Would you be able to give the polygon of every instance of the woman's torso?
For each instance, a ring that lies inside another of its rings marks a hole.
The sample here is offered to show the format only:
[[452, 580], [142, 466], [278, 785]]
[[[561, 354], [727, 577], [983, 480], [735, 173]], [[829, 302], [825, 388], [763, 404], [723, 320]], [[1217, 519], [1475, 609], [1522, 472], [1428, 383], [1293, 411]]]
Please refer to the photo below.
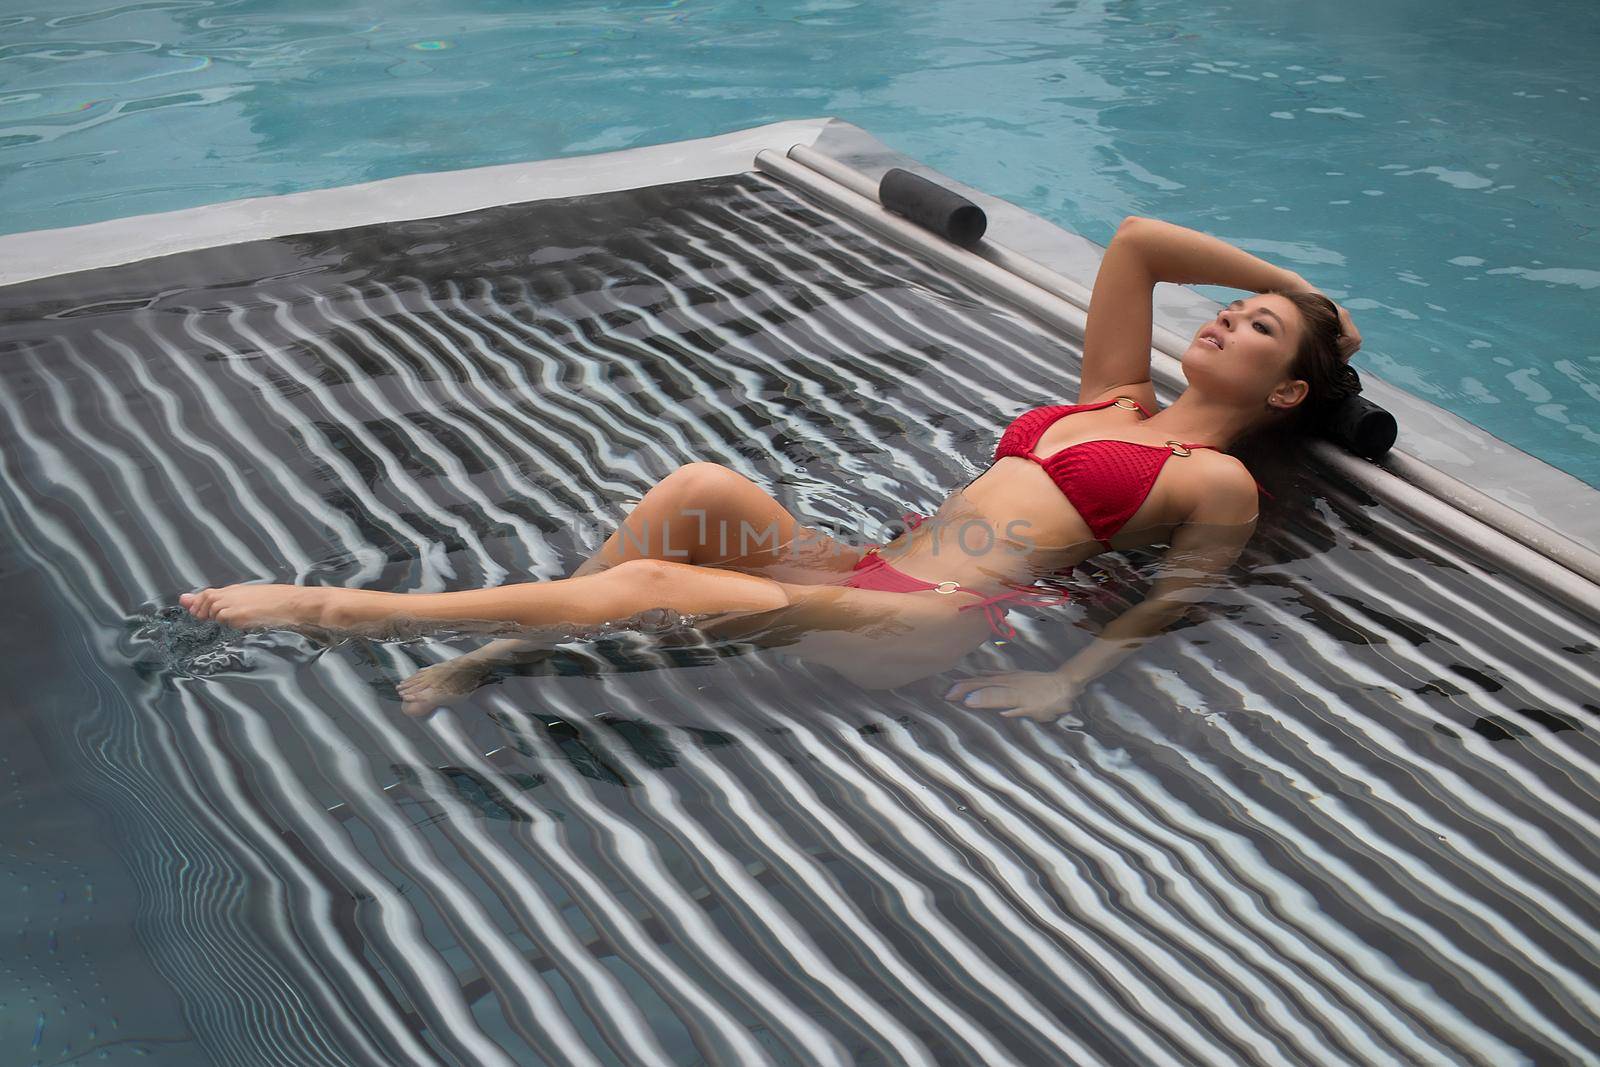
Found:
[[[1164, 543], [1197, 507], [1207, 485], [1238, 461], [1210, 449], [1177, 449], [1132, 406], [1111, 406], [1109, 398], [1096, 410], [1035, 409], [1018, 418], [1001, 438], [1014, 454], [1001, 456], [979, 477], [946, 500], [929, 520], [884, 546], [883, 555], [905, 573], [931, 581], [952, 580], [977, 588], [1023, 582], [1070, 568], [1109, 547], [1117, 550]], [[1021, 448], [1016, 429], [1031, 417], [1035, 423], [1049, 422], [1031, 449]], [[1107, 526], [1108, 513], [1116, 516], [1114, 533]], [[1101, 541], [1085, 511], [1100, 525]]]

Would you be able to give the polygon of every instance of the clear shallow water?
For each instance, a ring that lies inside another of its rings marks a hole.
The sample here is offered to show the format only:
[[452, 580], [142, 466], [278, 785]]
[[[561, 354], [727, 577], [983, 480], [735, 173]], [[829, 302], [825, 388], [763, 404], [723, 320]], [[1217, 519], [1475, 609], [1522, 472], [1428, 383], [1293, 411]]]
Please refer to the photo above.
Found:
[[1358, 309], [1368, 341], [1367, 367], [1595, 485], [1600, 479], [1600, 356], [1593, 331], [1600, 278], [1600, 143], [1593, 56], [1600, 43], [1600, 8], [1586, 0], [1524, 4], [1363, 0], [1335, 5], [1256, 2], [1036, 3], [955, 3], [460, 3], [302, 4], [193, 0], [115, 5], [76, 1], [47, 7], [9, 4], [0, 25], [0, 180], [8, 203], [0, 228], [19, 231], [394, 176], [621, 148], [705, 135], [783, 118], [837, 114], [940, 169], [1103, 242], [1125, 214], [1149, 214], [1208, 230], [1293, 267]]
[[[1580, 1063], [1600, 1038], [1595, 632], [1434, 537], [1337, 486], [1278, 485], [1235, 583], [1087, 692], [1070, 718], [1047, 728], [941, 702], [948, 678], [870, 693], [750, 647], [713, 646], [683, 631], [572, 643], [425, 722], [399, 714], [393, 682], [466, 646], [447, 640], [316, 642], [195, 622], [172, 604], [179, 590], [245, 577], [406, 590], [458, 588], [568, 572], [596, 542], [580, 537], [685, 459], [715, 459], [755, 477], [801, 514], [868, 536], [906, 509], [926, 510], [981, 469], [1003, 421], [1062, 383], [1078, 354], [1037, 327], [817, 212], [758, 175], [206, 250], [0, 290], [0, 599], [0, 691], [15, 697], [0, 720], [0, 1045], [10, 1061], [193, 1064], [1035, 1064]], [[1142, 594], [1155, 553], [1107, 554], [1063, 581], [1070, 604], [1016, 613], [1021, 639], [982, 646], [953, 674], [1055, 665]]]

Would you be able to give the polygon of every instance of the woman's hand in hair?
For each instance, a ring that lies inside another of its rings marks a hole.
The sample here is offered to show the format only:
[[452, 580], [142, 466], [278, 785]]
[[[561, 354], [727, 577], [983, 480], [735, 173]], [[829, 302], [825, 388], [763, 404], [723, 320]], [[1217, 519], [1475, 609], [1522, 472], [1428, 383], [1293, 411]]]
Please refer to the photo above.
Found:
[[1347, 310], [1318, 288], [1298, 275], [1294, 275], [1299, 282], [1298, 288], [1322, 296], [1335, 306], [1339, 317], [1341, 329], [1338, 345], [1341, 356], [1346, 363], [1360, 349], [1362, 342], [1361, 334]]
[[1349, 361], [1352, 356], [1360, 349], [1362, 342], [1362, 336], [1346, 309], [1335, 302], [1339, 315], [1341, 327], [1341, 332], [1338, 342], [1340, 353], [1345, 362]]

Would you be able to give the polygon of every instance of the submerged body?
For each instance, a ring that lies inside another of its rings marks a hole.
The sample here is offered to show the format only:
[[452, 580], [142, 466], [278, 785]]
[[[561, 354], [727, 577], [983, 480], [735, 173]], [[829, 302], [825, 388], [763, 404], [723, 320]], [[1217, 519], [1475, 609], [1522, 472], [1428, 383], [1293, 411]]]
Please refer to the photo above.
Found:
[[[524, 627], [606, 622], [664, 606], [694, 616], [711, 636], [768, 642], [809, 663], [826, 666], [865, 688], [891, 688], [949, 669], [986, 640], [1006, 632], [1002, 611], [1039, 577], [1069, 570], [1104, 550], [1170, 542], [1174, 531], [1203, 511], [1203, 501], [1228, 497], [1218, 484], [1255, 485], [1239, 461], [1191, 443], [1175, 448], [1151, 432], [1146, 405], [1127, 395], [1081, 405], [1034, 408], [1008, 426], [989, 469], [949, 497], [933, 515], [882, 546], [856, 546], [805, 526], [755, 483], [718, 464], [691, 464], [656, 485], [626, 521], [632, 532], [619, 531], [571, 580], [462, 593], [409, 595], [396, 602], [391, 594], [276, 586], [233, 586], [201, 605], [226, 622], [244, 627], [295, 623], [380, 632], [397, 616], [504, 630], [508, 612]], [[473, 688], [487, 659], [462, 658], [419, 673], [403, 691], [417, 712]], [[718, 554], [729, 545], [727, 530], [779, 530], [770, 549]], [[1069, 484], [1043, 460], [1100, 451], [1100, 469], [1082, 467]], [[1137, 472], [1116, 470], [1130, 448], [1148, 454]], [[516, 589], [548, 594], [510, 609], [505, 595]], [[1239, 543], [1249, 532], [1234, 522], [1215, 532]], [[651, 555], [652, 543], [686, 558]], [[1122, 513], [1111, 530], [1103, 517]], [[720, 583], [704, 571], [724, 572]]]
[[[1064, 571], [1105, 550], [1169, 544], [1168, 568], [1147, 599], [1107, 627], [1099, 641], [1056, 672], [1020, 672], [990, 681], [976, 706], [1010, 707], [1013, 712], [1059, 714], [1081, 686], [1173, 621], [1235, 560], [1254, 527], [1258, 487], [1241, 462], [1221, 450], [1264, 418], [1304, 400], [1307, 382], [1285, 377], [1298, 343], [1295, 302], [1273, 293], [1231, 305], [1197, 334], [1183, 363], [1192, 385], [1171, 407], [1158, 411], [1149, 375], [1152, 291], [1157, 280], [1205, 280], [1263, 291], [1307, 285], [1302, 279], [1212, 238], [1152, 220], [1129, 220], [1106, 252], [1091, 303], [1079, 402], [1024, 412], [1002, 435], [990, 468], [945, 501], [933, 516], [881, 548], [852, 545], [809, 528], [750, 479], [717, 464], [689, 464], [654, 486], [602, 548], [569, 579], [452, 593], [411, 594], [240, 584], [180, 598], [194, 615], [244, 627], [303, 625], [363, 630], [400, 617], [452, 625], [473, 622], [536, 628], [624, 620], [659, 607], [698, 617], [711, 634], [764, 641], [872, 687], [896, 686], [947, 669], [992, 635], [1005, 602], [1042, 575]], [[408, 712], [425, 711], [466, 689], [494, 658], [515, 651], [516, 642], [497, 642], [402, 682]], [[1201, 261], [1211, 261], [1217, 272], [1185, 279]], [[771, 532], [750, 545], [745, 531]]]
[[[951, 496], [935, 514], [892, 542], [859, 558], [842, 583], [852, 588], [921, 596], [931, 604], [948, 597], [924, 626], [952, 631], [933, 646], [967, 651], [990, 634], [1007, 638], [1015, 632], [1002, 620], [1007, 605], [1014, 602], [1048, 603], [1057, 598], [1029, 594], [1032, 583], [1041, 576], [1068, 571], [1102, 551], [1170, 542], [1174, 530], [1204, 515], [1219, 524], [1209, 531], [1213, 543], [1243, 543], [1256, 516], [1238, 521], [1237, 488], [1244, 467], [1232, 457], [1202, 458], [1195, 467], [1169, 460], [1193, 461], [1211, 445], [1149, 438], [1147, 407], [1131, 396], [1120, 396], [1078, 405], [1055, 405], [1034, 409], [1015, 419], [1002, 435], [991, 467], [966, 487]], [[928, 657], [913, 655], [908, 662], [884, 649], [869, 661], [859, 650], [823, 659], [841, 672], [899, 684], [903, 672], [920, 670]], [[962, 616], [981, 608], [988, 632]], [[1206, 516], [1205, 500], [1222, 503]], [[802, 601], [813, 595], [801, 590], [789, 595]]]

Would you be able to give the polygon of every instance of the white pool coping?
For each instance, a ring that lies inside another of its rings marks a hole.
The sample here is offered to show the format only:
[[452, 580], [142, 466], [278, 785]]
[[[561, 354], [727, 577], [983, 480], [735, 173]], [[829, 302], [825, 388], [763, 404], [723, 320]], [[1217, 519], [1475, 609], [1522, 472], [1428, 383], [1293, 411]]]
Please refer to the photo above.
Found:
[[[836, 119], [818, 118], [775, 123], [712, 137], [601, 154], [399, 177], [349, 186], [228, 202], [71, 227], [0, 236], [0, 286], [200, 249], [301, 233], [463, 213], [495, 206], [630, 189], [751, 171], [757, 151], [803, 144], [876, 178], [890, 167], [904, 167], [964, 193], [988, 212], [988, 237], [1089, 288], [1105, 249], [1011, 203], [959, 183], [893, 150], [857, 126]], [[1600, 551], [1600, 491], [1442, 409], [1362, 371], [1367, 395], [1396, 415], [1402, 431], [1397, 447], [1594, 551]], [[1186, 337], [1215, 314], [1218, 304], [1188, 287], [1162, 284], [1155, 292], [1155, 324]]]
[[757, 151], [777, 145], [813, 144], [830, 119], [813, 119], [782, 122], [706, 138], [584, 156], [405, 176], [348, 186], [247, 199], [69, 227], [0, 236], [0, 286], [200, 249], [287, 235], [457, 214], [502, 205], [609, 192], [747, 172]]

